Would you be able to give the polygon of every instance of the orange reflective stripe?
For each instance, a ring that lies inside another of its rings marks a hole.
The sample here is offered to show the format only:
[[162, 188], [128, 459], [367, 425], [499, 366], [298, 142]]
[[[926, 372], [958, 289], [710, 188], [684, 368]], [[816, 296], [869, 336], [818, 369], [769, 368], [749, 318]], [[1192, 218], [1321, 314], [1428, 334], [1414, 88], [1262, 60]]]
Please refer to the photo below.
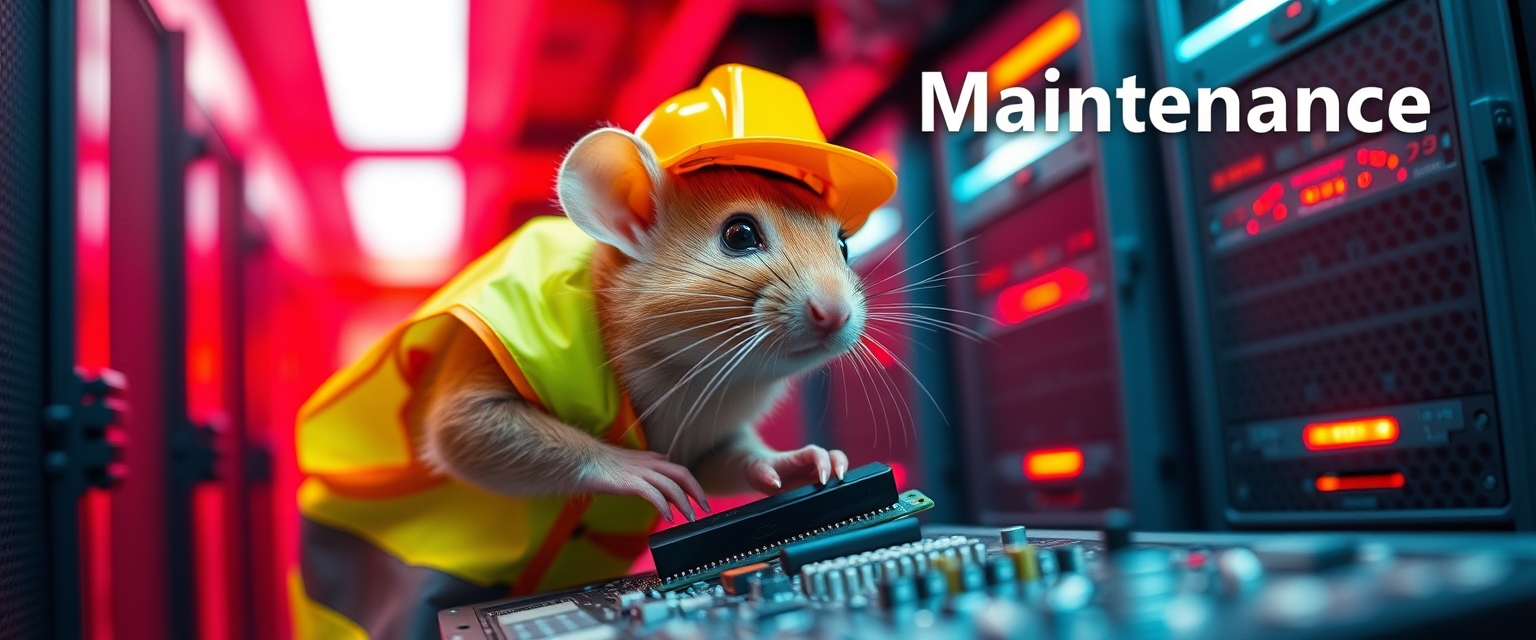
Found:
[[[511, 592], [514, 597], [533, 594], [583, 518], [592, 501], [589, 495], [578, 495], [571, 498], [564, 507], [528, 564], [520, 574]], [[622, 438], [632, 431], [639, 443], [639, 450], [645, 450], [645, 439], [629, 397], [625, 392], [616, 420], [605, 432], [604, 439], [615, 446], [622, 446]], [[646, 549], [648, 534], [629, 536], [618, 534], [600, 534], [589, 532], [588, 536], [592, 543], [617, 556], [637, 555]]]
[[534, 593], [565, 544], [580, 523], [591, 501], [591, 496], [581, 495], [570, 498], [545, 536], [538, 549], [518, 577], [511, 591], [512, 596], [522, 596]]
[[477, 335], [491, 352], [515, 388], [525, 400], [542, 410], [548, 412], [546, 407], [508, 351], [498, 334], [479, 316], [464, 306], [459, 305], [451, 308], [449, 312]]
[[398, 497], [433, 487], [446, 481], [446, 477], [434, 473], [413, 458], [412, 463], [406, 467], [375, 469], [344, 473], [314, 473], [309, 475], [320, 480], [339, 496], [355, 499], [381, 499]]

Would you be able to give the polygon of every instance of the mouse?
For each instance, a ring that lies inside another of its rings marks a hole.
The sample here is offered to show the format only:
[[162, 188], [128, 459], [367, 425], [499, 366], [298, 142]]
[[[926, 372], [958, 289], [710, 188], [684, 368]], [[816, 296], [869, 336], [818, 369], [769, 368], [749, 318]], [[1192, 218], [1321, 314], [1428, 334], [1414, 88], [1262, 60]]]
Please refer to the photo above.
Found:
[[575, 225], [597, 240], [589, 262], [601, 340], [615, 376], [630, 398], [645, 434], [645, 450], [627, 449], [603, 442], [526, 402], [499, 368], [491, 352], [470, 329], [459, 327], [429, 371], [413, 410], [421, 425], [420, 456], [433, 470], [493, 492], [522, 498], [583, 493], [642, 497], [671, 522], [673, 507], [690, 522], [710, 510], [708, 496], [755, 492], [771, 494], [845, 475], [850, 462], [843, 451], [811, 445], [784, 452], [770, 448], [756, 427], [785, 396], [796, 378], [854, 350], [864, 333], [869, 313], [864, 287], [849, 263], [845, 230], [825, 200], [804, 183], [780, 174], [742, 166], [710, 165], [684, 172], [663, 171], [646, 141], [622, 129], [604, 127], [585, 135], [567, 153], [555, 179], [559, 206]]

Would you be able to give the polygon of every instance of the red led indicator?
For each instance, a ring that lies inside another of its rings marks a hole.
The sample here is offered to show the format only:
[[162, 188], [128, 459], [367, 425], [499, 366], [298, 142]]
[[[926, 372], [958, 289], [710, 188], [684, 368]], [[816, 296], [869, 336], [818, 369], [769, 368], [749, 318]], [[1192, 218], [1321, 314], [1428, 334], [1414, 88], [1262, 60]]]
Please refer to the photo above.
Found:
[[1267, 188], [1253, 204], [1253, 211], [1255, 215], [1264, 215], [1270, 212], [1276, 204], [1280, 201], [1284, 194], [1284, 187], [1279, 183], [1274, 183]]
[[980, 275], [978, 284], [981, 290], [988, 291], [995, 289], [1006, 283], [1009, 275], [1009, 268], [1005, 265], [999, 265], [989, 269]]
[[1379, 416], [1352, 420], [1314, 423], [1306, 425], [1303, 432], [1303, 442], [1308, 449], [1312, 451], [1387, 445], [1397, 441], [1399, 434], [1399, 424], [1395, 418], [1390, 416]]
[[1260, 226], [1258, 220], [1252, 219], [1246, 223], [1246, 230], [1249, 235], [1256, 235], [1260, 230]]
[[1212, 172], [1210, 180], [1212, 191], [1219, 193], [1236, 184], [1263, 173], [1266, 168], [1265, 156], [1261, 154], [1256, 154]]
[[1406, 168], [1398, 168], [1396, 176], [1398, 181], [1401, 182], [1406, 181], [1408, 177], [1408, 173]]
[[1082, 474], [1084, 467], [1084, 458], [1080, 449], [1073, 447], [1033, 451], [1026, 454], [1023, 466], [1025, 475], [1028, 479], [1036, 481], [1076, 478]]
[[1321, 492], [1400, 489], [1405, 485], [1405, 475], [1398, 472], [1387, 473], [1338, 475], [1334, 474], [1327, 474], [1319, 476], [1315, 482], [1316, 489]]
[[1299, 16], [1303, 8], [1300, 0], [1297, 0], [1286, 7], [1286, 16], [1293, 19]]
[[1276, 221], [1283, 220], [1288, 216], [1288, 208], [1284, 203], [1275, 205], [1273, 212], [1273, 216]]
[[1361, 189], [1369, 187], [1372, 182], [1372, 175], [1368, 172], [1362, 172], [1358, 174], [1356, 182]]
[[999, 294], [997, 309], [999, 320], [1004, 324], [1015, 324], [1075, 302], [1087, 300], [1090, 294], [1088, 277], [1082, 271], [1068, 267], [1063, 267], [1028, 281], [1008, 287]]

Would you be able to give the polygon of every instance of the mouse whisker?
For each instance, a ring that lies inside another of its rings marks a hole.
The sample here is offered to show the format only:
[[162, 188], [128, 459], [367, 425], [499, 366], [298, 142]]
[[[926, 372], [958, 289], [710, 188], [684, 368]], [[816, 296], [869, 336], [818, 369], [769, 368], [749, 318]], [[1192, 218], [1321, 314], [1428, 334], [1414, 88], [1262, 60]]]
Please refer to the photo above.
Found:
[[[932, 211], [917, 225], [913, 227], [901, 241], [891, 250], [884, 255], [869, 272], [876, 272], [892, 255], [896, 255], [910, 238], [929, 221], [934, 217], [936, 211]], [[866, 290], [861, 287], [861, 291]]]
[[789, 283], [775, 270], [772, 267], [760, 253], [756, 253], [754, 254], [765, 267], [787, 288], [793, 289], [794, 287]]
[[944, 421], [946, 425], [950, 424], [943, 411], [943, 407], [939, 404], [923, 382], [899, 356], [885, 347], [885, 345], [872, 338], [871, 339], [874, 343], [887, 351], [893, 361], [905, 371], [925, 394], [938, 412], [940, 416]]
[[869, 311], [867, 317], [875, 321], [880, 321], [933, 331], [944, 330], [981, 342], [993, 342], [991, 338], [969, 327], [950, 322], [916, 314], [893, 312]]
[[965, 278], [974, 278], [978, 274], [970, 273], [951, 274], [952, 272], [976, 265], [976, 262], [970, 262], [940, 272], [926, 278], [876, 293], [868, 294], [868, 298], [872, 299], [888, 295], [927, 288], [935, 288], [942, 285], [936, 284], [944, 281]]
[[706, 297], [751, 302], [750, 298], [740, 296], [712, 293], [681, 291], [674, 289], [644, 288], [638, 287], [611, 287], [607, 288], [591, 289], [595, 292], [631, 293], [652, 294], [694, 297]]
[[[892, 422], [890, 416], [890, 406], [894, 404], [897, 408], [896, 420], [901, 420], [900, 402], [896, 392], [891, 387], [888, 375], [884, 375], [884, 368], [865, 342], [861, 340], [854, 349], [860, 359], [866, 363], [875, 389], [874, 401], [879, 405], [882, 417], [882, 423], [887, 429], [888, 450], [892, 445], [894, 439], [890, 437], [889, 429]], [[887, 395], [892, 399], [891, 403], [886, 402]], [[877, 441], [870, 444], [872, 448], [877, 446]], [[882, 388], [886, 393], [881, 393]]]
[[677, 426], [673, 438], [668, 449], [668, 457], [673, 452], [681, 436], [696, 415], [702, 404], [718, 387], [763, 338], [771, 332], [771, 328], [763, 327], [745, 341], [729, 350], [723, 355], [732, 354], [710, 379]]
[[940, 311], [970, 316], [982, 319], [997, 325], [996, 319], [988, 315], [973, 312], [944, 306], [902, 302], [900, 303], [888, 303], [868, 306], [869, 309], [888, 310], [920, 309], [925, 310]]
[[908, 343], [912, 346], [922, 349], [926, 352], [932, 354], [937, 354], [932, 347], [919, 341], [908, 341], [906, 337], [895, 332], [888, 327], [871, 324], [866, 324], [866, 330], [876, 332], [890, 340], [897, 343]]
[[745, 310], [749, 310], [753, 307], [749, 305], [729, 305], [727, 306], [705, 307], [701, 308], [687, 309], [656, 314], [649, 314], [645, 317], [649, 319], [694, 313], [698, 313], [710, 311]]
[[[760, 327], [755, 321], [745, 326], [733, 328], [735, 332], [725, 338], [696, 363], [689, 368], [669, 390], [651, 402], [651, 405], [637, 416], [637, 422], [643, 422], [644, 419], [663, 406], [665, 400], [675, 393], [705, 369], [715, 360], [714, 354], [724, 348], [733, 339]], [[676, 352], [681, 353], [687, 349]]]
[[668, 355], [644, 368], [630, 374], [637, 375], [656, 367], [704, 342], [724, 334], [739, 330], [751, 328], [753, 320], [763, 316], [758, 313], [751, 313], [702, 324], [689, 326], [651, 339], [643, 343], [632, 347], [610, 358], [605, 364], [611, 364], [620, 358], [662, 341], [679, 336], [690, 331], [727, 322], [738, 322], [746, 320], [746, 324], [733, 325], [704, 337], [680, 349], [674, 350]]
[[938, 258], [967, 244], [979, 238], [979, 236], [973, 236], [960, 241], [949, 247], [905, 268], [878, 281], [868, 284], [865, 288], [873, 287], [900, 276], [928, 262]]
[[730, 282], [716, 277], [704, 274], [698, 273], [690, 269], [657, 263], [654, 266], [664, 269], [687, 274], [703, 279], [709, 280], [723, 285], [739, 289], [754, 297], [758, 297], [759, 294], [757, 290], [735, 283]]
[[860, 384], [870, 417], [875, 416], [875, 406], [868, 385], [865, 380], [866, 375], [872, 377], [873, 373], [869, 371], [867, 362], [864, 358], [864, 355], [856, 350], [851, 350], [844, 355], [852, 365], [848, 368], [853, 370]]

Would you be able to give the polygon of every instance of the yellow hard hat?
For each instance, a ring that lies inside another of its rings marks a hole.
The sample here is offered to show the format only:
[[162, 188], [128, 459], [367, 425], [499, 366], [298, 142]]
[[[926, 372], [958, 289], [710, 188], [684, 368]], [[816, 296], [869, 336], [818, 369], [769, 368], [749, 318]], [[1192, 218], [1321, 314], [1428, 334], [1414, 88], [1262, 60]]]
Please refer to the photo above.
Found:
[[679, 93], [654, 110], [634, 132], [652, 147], [662, 167], [679, 174], [711, 165], [745, 166], [779, 173], [802, 182], [825, 199], [850, 234], [860, 228], [873, 210], [884, 204], [895, 193], [897, 178], [890, 168], [871, 156], [827, 142], [801, 86], [787, 78], [746, 65], [726, 64], [709, 71], [698, 87]]

